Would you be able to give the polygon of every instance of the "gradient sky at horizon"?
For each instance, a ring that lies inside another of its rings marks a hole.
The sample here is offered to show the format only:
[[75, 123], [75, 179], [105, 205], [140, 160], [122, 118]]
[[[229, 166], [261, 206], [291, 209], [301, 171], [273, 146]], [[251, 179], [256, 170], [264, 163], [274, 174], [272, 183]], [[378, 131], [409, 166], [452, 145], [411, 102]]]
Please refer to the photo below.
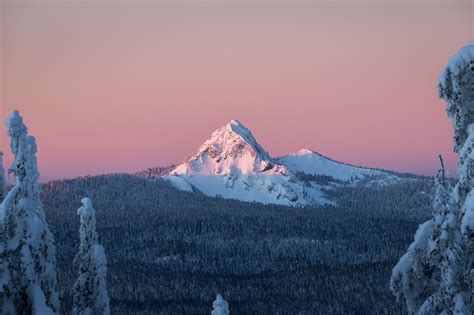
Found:
[[[245, 124], [272, 156], [279, 156], [307, 147], [346, 163], [433, 175], [438, 167], [437, 154], [444, 155], [450, 170], [454, 173], [456, 156], [452, 153], [452, 129], [436, 90], [438, 76], [450, 56], [474, 37], [474, 10], [472, 1], [319, 1], [305, 2], [243, 1], [169, 2], [147, 1], [17, 1], [3, 0], [0, 6], [1, 47], [1, 108], [3, 121], [13, 108], [20, 110], [31, 132], [38, 140], [41, 180], [46, 180], [112, 172], [128, 172], [176, 163], [193, 153], [212, 131], [236, 118]], [[2, 151], [9, 152], [5, 126], [0, 126]], [[11, 155], [6, 155], [6, 167], [11, 161]]]

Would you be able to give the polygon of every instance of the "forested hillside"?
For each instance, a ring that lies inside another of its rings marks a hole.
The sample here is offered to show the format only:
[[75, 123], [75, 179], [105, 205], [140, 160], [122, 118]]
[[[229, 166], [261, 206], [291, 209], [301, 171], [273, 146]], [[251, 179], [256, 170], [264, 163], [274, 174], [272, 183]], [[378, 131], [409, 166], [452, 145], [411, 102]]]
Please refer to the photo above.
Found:
[[42, 196], [48, 221], [56, 238], [62, 305], [64, 309], [70, 309], [75, 272], [71, 272], [72, 262], [78, 246], [76, 210], [84, 196], [93, 198], [96, 211], [98, 231], [108, 257], [108, 284], [112, 313], [129, 314], [209, 313], [217, 292], [223, 294], [233, 314], [301, 313], [306, 314], [334, 313], [395, 314], [403, 312], [395, 302], [388, 286], [392, 268], [411, 241], [418, 224], [430, 217], [432, 193], [432, 179], [413, 178], [394, 185], [369, 187], [363, 184], [331, 190], [327, 194], [337, 202], [338, 207], [328, 205], [310, 208], [300, 208], [242, 202], [178, 191], [163, 180], [151, 180], [131, 175], [119, 174], [53, 182], [43, 185]]

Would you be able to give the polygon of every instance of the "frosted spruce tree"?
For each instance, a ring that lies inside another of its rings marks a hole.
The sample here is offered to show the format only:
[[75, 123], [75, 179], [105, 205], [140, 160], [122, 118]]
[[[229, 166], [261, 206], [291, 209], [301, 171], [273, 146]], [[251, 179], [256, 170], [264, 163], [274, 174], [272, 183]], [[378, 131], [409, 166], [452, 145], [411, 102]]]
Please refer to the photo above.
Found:
[[49, 229], [40, 199], [40, 187], [36, 156], [37, 149], [35, 139], [27, 134], [27, 129], [18, 111], [13, 111], [7, 120], [7, 124], [11, 150], [15, 157], [9, 172], [14, 174], [16, 182], [3, 201], [0, 208], [0, 217], [2, 241], [2, 266], [4, 270], [2, 277], [2, 313], [7, 314], [54, 314], [59, 312], [60, 306], [57, 285], [56, 263], [54, 239]]
[[5, 196], [5, 191], [6, 193], [5, 187], [6, 183], [5, 178], [5, 173], [3, 165], [3, 153], [4, 152], [0, 151], [0, 202], [2, 202]]
[[436, 190], [433, 219], [426, 222], [419, 227], [413, 242], [393, 270], [390, 286], [392, 291], [399, 300], [403, 299], [410, 313], [423, 314], [474, 314], [474, 271], [474, 190], [474, 114], [474, 40], [451, 58], [440, 78], [439, 87], [439, 95], [448, 102], [446, 109], [454, 128], [454, 151], [459, 154], [458, 169], [459, 180], [454, 188], [444, 181], [444, 168], [436, 178]]
[[[0, 224], [0, 305], [4, 305], [4, 295], [5, 293], [4, 286], [7, 287], [9, 280], [9, 276], [7, 268], [6, 260], [6, 256], [4, 240], [4, 235], [2, 226]], [[5, 196], [5, 182], [3, 162], [3, 152], [0, 151], [0, 203], [2, 202]]]
[[211, 315], [230, 315], [228, 303], [227, 301], [223, 299], [222, 295], [218, 294], [217, 295], [215, 300], [213, 303], [213, 310], [211, 311]]
[[96, 230], [96, 222], [95, 211], [89, 198], [82, 198], [82, 205], [77, 212], [80, 217], [80, 245], [78, 253], [75, 259], [75, 264], [79, 266], [79, 275], [74, 285], [73, 314], [84, 315], [106, 315], [110, 314], [109, 299], [106, 286], [107, 262], [104, 248], [98, 244], [98, 236]]

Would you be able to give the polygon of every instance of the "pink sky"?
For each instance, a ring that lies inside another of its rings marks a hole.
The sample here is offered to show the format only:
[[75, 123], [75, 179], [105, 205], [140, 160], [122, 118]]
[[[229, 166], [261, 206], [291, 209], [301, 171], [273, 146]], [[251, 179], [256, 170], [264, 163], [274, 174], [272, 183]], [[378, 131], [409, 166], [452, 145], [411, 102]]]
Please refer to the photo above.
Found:
[[[438, 167], [437, 154], [444, 155], [452, 172], [455, 168], [455, 157], [452, 153], [452, 128], [437, 94], [437, 79], [448, 58], [474, 37], [474, 9], [471, 1], [336, 1], [301, 3], [264, 1], [218, 2], [144, 2], [72, 1], [65, 3], [38, 0], [29, 2], [7, 0], [0, 3], [1, 47], [1, 108], [4, 119], [13, 108], [19, 109], [38, 143], [40, 171], [44, 180], [110, 172], [135, 171], [148, 167], [176, 163], [195, 151], [213, 130], [233, 119], [238, 119], [252, 130], [258, 141], [275, 157], [304, 147], [316, 150], [335, 159], [354, 164], [433, 175]], [[7, 138], [2, 136], [2, 150], [9, 152]], [[3, 136], [7, 130], [2, 125], [0, 131]], [[7, 154], [6, 165], [12, 158]]]

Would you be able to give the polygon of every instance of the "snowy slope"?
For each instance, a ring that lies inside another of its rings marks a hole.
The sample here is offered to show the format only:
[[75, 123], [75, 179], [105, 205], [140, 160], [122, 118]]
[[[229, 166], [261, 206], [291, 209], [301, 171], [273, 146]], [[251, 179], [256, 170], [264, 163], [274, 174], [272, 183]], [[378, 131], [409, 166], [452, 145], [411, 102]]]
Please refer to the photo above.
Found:
[[323, 187], [313, 179], [303, 179], [296, 172], [301, 172], [311, 175], [323, 175], [330, 176], [337, 180], [353, 184], [368, 176], [376, 176], [384, 180], [396, 177], [380, 171], [352, 166], [334, 161], [310, 150], [304, 149], [294, 154], [275, 159], [271, 157], [264, 148], [259, 145], [251, 131], [238, 121], [233, 120], [226, 125], [214, 131], [211, 135], [198, 149], [194, 154], [172, 169], [163, 178], [179, 189], [192, 192], [196, 189], [209, 196], [218, 196], [246, 201], [290, 205], [302, 205], [332, 203], [325, 196], [322, 189], [327, 187]]
[[365, 168], [357, 167], [335, 161], [309, 149], [302, 149], [297, 152], [277, 159], [275, 160], [284, 165], [293, 172], [301, 172], [313, 175], [322, 175], [329, 176], [342, 181], [351, 181], [363, 178], [369, 176], [387, 176], [388, 174], [382, 171]]
[[[306, 186], [294, 177], [286, 176], [278, 174], [245, 174], [241, 176], [225, 175], [210, 176], [206, 175], [168, 175], [163, 178], [171, 181], [172, 184], [179, 183], [176, 179], [183, 180], [200, 190], [204, 194], [210, 196], [217, 196], [251, 202], [253, 201], [268, 204], [295, 205], [301, 205], [331, 203], [324, 196], [320, 189], [320, 186], [315, 185], [311, 186]], [[183, 190], [180, 182], [180, 185], [173, 185], [177, 188]]]
[[173, 186], [178, 189], [184, 191], [193, 192], [193, 189], [191, 184], [187, 181], [181, 177], [177, 176], [164, 176], [166, 177], [162, 177], [166, 180]]

